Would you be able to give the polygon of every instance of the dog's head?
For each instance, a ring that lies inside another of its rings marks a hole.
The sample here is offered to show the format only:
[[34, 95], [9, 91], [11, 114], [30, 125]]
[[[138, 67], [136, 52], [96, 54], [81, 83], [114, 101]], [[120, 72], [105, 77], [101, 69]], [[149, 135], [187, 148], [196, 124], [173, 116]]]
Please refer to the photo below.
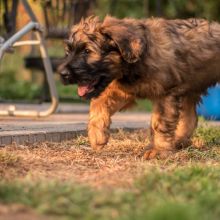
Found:
[[139, 61], [145, 48], [145, 40], [143, 34], [143, 25], [137, 24], [131, 19], [125, 19], [121, 20], [107, 16], [102, 23], [97, 17], [90, 17], [86, 19], [82, 19], [80, 23], [72, 28], [69, 38], [66, 42], [66, 56], [63, 63], [60, 66], [58, 71], [60, 72], [62, 80], [65, 84], [78, 84], [78, 95], [87, 99], [99, 96], [101, 93], [113, 80], [122, 78], [126, 67]]

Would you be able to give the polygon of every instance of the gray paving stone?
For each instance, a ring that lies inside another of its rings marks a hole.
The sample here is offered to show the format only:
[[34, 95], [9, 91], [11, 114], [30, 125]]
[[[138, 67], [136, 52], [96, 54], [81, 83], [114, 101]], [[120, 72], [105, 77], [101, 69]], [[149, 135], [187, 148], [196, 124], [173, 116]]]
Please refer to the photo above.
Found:
[[[57, 113], [45, 118], [29, 118], [7, 117], [0, 117], [0, 146], [11, 144], [13, 142], [20, 144], [24, 144], [27, 143], [31, 144], [39, 142], [50, 141], [55, 142], [59, 142], [76, 138], [77, 135], [82, 134], [86, 134], [87, 125], [88, 121], [88, 106], [84, 105], [74, 105], [70, 104], [66, 105], [61, 104], [58, 109], [58, 113]], [[150, 121], [150, 114], [141, 112], [126, 112], [115, 114], [112, 118], [112, 122], [111, 129], [124, 128], [134, 129], [141, 128], [145, 128], [149, 127]], [[48, 105], [37, 106], [33, 105], [20, 105], [17, 107], [21, 109], [24, 108], [28, 109], [39, 108], [44, 108]], [[220, 126], [220, 122], [211, 122], [209, 123]], [[5, 105], [0, 104], [0, 108], [5, 107]]]
[[2, 146], [12, 144], [12, 136], [5, 136], [1, 137], [1, 145], [4, 145]]
[[[29, 140], [28, 138], [29, 142], [27, 143], [32, 144], [37, 142], [37, 138], [38, 134], [29, 134]], [[46, 136], [45, 139], [46, 141]]]
[[29, 142], [29, 136], [27, 135], [15, 135], [17, 136], [12, 136], [12, 143], [23, 144], [25, 144]]

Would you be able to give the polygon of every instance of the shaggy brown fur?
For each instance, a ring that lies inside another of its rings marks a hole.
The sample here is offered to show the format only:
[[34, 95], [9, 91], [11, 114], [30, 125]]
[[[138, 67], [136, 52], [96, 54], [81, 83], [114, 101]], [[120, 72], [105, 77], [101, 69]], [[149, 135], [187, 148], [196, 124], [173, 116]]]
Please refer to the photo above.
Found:
[[102, 23], [95, 17], [91, 17], [81, 21], [78, 25], [73, 27], [67, 43], [67, 56], [60, 70], [64, 83], [78, 83], [78, 92], [80, 96], [91, 99], [90, 114], [88, 129], [89, 140], [94, 149], [100, 149], [107, 143], [109, 136], [109, 128], [111, 121], [111, 116], [116, 112], [131, 105], [138, 98], [149, 98], [153, 104], [153, 111], [151, 123], [152, 138], [150, 147], [145, 153], [144, 158], [149, 159], [157, 156], [165, 157], [176, 149], [188, 144], [191, 136], [197, 124], [196, 105], [199, 101], [201, 94], [206, 93], [207, 88], [220, 82], [220, 24], [201, 19], [169, 20], [153, 18], [144, 20], [126, 19], [122, 20], [107, 16]]

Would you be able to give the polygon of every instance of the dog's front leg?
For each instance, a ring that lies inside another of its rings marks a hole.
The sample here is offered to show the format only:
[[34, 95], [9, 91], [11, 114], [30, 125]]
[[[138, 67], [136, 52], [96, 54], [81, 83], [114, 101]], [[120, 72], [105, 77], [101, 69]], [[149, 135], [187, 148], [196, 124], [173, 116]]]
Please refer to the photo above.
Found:
[[91, 103], [90, 104], [90, 112], [88, 128], [88, 135], [90, 143], [93, 149], [98, 150], [102, 148], [106, 144], [107, 144], [109, 137], [109, 129], [111, 121], [111, 116], [116, 112], [120, 110], [126, 105], [131, 102], [133, 102], [133, 96], [129, 95], [124, 91], [119, 88], [115, 82], [112, 82], [106, 89], [98, 98], [92, 99]]
[[158, 100], [153, 103], [153, 110], [151, 122], [151, 132], [152, 138], [151, 142], [150, 149], [147, 149], [144, 155], [145, 160], [146, 159], [151, 159], [156, 157], [165, 158], [171, 153], [175, 150], [175, 130], [176, 130], [179, 119], [180, 110], [181, 106], [181, 98], [170, 95], [169, 95]]

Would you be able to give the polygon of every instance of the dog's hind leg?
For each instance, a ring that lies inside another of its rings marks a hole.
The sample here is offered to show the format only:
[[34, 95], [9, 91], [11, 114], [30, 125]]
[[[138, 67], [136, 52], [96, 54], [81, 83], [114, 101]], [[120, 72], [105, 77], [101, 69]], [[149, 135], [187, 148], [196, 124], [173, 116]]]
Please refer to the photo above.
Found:
[[197, 125], [197, 121], [196, 106], [197, 101], [192, 99], [191, 97], [185, 97], [183, 100], [183, 102], [182, 107], [180, 111], [180, 115], [177, 127], [175, 133], [175, 144], [177, 148], [183, 148], [188, 146], [191, 144], [191, 140], [190, 139]]
[[120, 110], [125, 106], [134, 101], [134, 97], [121, 90], [118, 86], [116, 82], [113, 81], [105, 90], [99, 97], [92, 99], [92, 100], [90, 104], [90, 113], [88, 127], [88, 135], [90, 143], [93, 149], [98, 150], [102, 148], [106, 144], [107, 144], [109, 137], [109, 129], [111, 122], [111, 116], [116, 112]]
[[169, 95], [158, 100], [153, 103], [153, 112], [151, 122], [151, 133], [152, 137], [151, 142], [151, 148], [146, 150], [144, 157], [146, 159], [151, 159], [156, 157], [165, 158], [174, 151], [175, 151], [175, 133], [180, 115], [180, 111], [182, 99], [182, 97], [178, 97], [171, 95]]

